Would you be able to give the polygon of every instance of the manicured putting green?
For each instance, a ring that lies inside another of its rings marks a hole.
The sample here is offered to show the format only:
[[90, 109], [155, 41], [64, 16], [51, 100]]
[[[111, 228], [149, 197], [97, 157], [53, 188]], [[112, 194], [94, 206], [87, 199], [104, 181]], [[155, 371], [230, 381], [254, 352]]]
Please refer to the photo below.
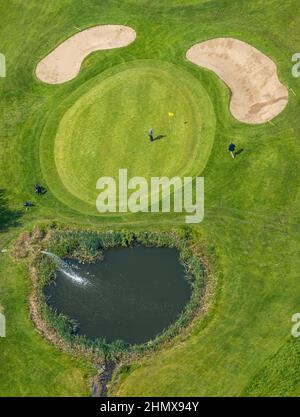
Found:
[[[118, 71], [99, 80], [95, 79], [92, 85], [72, 103], [62, 117], [57, 127], [53, 145], [56, 171], [59, 177], [59, 182], [48, 175], [52, 192], [56, 193], [60, 183], [69, 195], [73, 195], [72, 205], [74, 209], [74, 197], [81, 202], [90, 205], [89, 209], [96, 213], [95, 201], [97, 196], [96, 183], [99, 177], [106, 176], [118, 178], [119, 168], [127, 168], [129, 177], [142, 176], [148, 179], [153, 176], [165, 176], [169, 177], [195, 175], [201, 172], [204, 168], [210, 153], [214, 137], [215, 118], [213, 108], [205, 89], [193, 76], [171, 64], [149, 61], [121, 66]], [[155, 142], [149, 143], [148, 130], [153, 127]], [[59, 190], [59, 194], [67, 203], [68, 197]], [[80, 205], [75, 204], [77, 210], [88, 210]], [[50, 172], [47, 168], [49, 161], [45, 160], [45, 172]], [[169, 117], [169, 112], [174, 113], [173, 117]]]

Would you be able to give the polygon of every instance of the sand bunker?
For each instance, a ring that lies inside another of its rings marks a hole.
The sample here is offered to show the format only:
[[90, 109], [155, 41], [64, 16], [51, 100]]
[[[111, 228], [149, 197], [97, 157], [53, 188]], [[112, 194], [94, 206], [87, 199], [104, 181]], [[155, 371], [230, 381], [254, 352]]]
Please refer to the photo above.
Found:
[[234, 117], [242, 122], [256, 124], [263, 123], [272, 119], [276, 116], [284, 109], [288, 102], [288, 90], [279, 80], [277, 74], [277, 67], [273, 61], [255, 48], [244, 42], [231, 38], [219, 38], [200, 43], [195, 45], [188, 50], [186, 55], [187, 59], [199, 66], [210, 69], [218, 75], [228, 86], [232, 92], [232, 96], [230, 104], [230, 109]]
[[36, 72], [37, 77], [43, 82], [51, 84], [61, 84], [74, 78], [78, 75], [82, 63], [86, 56], [95, 51], [101, 50], [105, 50], [123, 47], [128, 45], [134, 41], [136, 37], [136, 32], [130, 27], [119, 25], [101, 25], [85, 30], [76, 34], [62, 43], [53, 51], [48, 55], [37, 65]]

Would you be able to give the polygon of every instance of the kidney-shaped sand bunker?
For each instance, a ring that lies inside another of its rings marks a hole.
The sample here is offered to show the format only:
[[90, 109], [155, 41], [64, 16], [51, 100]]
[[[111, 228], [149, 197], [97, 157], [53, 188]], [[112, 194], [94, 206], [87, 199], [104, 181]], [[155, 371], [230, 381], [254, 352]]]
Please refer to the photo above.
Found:
[[36, 71], [37, 77], [43, 82], [51, 84], [60, 84], [73, 79], [78, 75], [82, 63], [86, 56], [95, 51], [101, 50], [105, 50], [123, 47], [128, 45], [134, 41], [136, 37], [136, 32], [130, 27], [119, 25], [102, 25], [87, 29], [74, 35], [62, 43], [42, 60], [37, 66]]
[[235, 118], [242, 122], [254, 124], [264, 123], [272, 119], [280, 113], [286, 106], [288, 102], [288, 90], [279, 80], [277, 74], [277, 68], [274, 62], [260, 51], [248, 44], [239, 40], [231, 38], [218, 38], [199, 43], [193, 46], [188, 50], [186, 55], [187, 59], [197, 65], [211, 70], [217, 74], [228, 86], [232, 93], [230, 108], [231, 112]]

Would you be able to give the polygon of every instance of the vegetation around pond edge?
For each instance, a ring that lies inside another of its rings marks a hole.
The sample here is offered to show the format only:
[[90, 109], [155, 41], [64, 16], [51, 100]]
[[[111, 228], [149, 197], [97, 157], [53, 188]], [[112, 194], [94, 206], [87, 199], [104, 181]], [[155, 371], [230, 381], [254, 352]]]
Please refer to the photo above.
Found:
[[[193, 241], [187, 229], [179, 229], [168, 231], [140, 231], [136, 232], [127, 230], [113, 231], [98, 231], [90, 230], [86, 231], [47, 225], [22, 234], [13, 247], [12, 256], [16, 258], [26, 258], [28, 265], [33, 286], [33, 290], [29, 300], [30, 314], [39, 332], [59, 348], [75, 356], [82, 356], [91, 361], [98, 370], [98, 374], [94, 381], [99, 382], [99, 375], [103, 374], [108, 365], [115, 364], [122, 364], [125, 371], [131, 362], [160, 349], [175, 341], [175, 337], [188, 333], [189, 326], [197, 316], [207, 310], [207, 300], [212, 294], [212, 286], [209, 280], [209, 265], [201, 247]], [[179, 252], [180, 260], [183, 265], [192, 288], [191, 298], [176, 321], [169, 326], [153, 339], [142, 344], [129, 345], [120, 340], [108, 343], [103, 339], [92, 340], [76, 334], [77, 323], [63, 315], [56, 312], [47, 305], [44, 294], [43, 289], [53, 278], [57, 265], [53, 260], [42, 253], [44, 249], [62, 258], [71, 257], [87, 262], [92, 262], [102, 257], [102, 251], [115, 247], [131, 247], [137, 244], [149, 247], [167, 247], [176, 248]]]

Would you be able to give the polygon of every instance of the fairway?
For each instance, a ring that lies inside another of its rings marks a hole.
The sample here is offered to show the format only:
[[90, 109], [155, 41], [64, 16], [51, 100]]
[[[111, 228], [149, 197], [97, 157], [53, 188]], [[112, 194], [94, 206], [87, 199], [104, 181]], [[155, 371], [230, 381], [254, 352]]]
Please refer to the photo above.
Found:
[[[0, 337], [0, 396], [92, 396], [93, 379], [100, 368], [80, 352], [74, 355], [47, 340], [32, 320], [29, 301], [36, 283], [31, 281], [29, 267], [41, 255], [38, 240], [56, 230], [72, 231], [77, 237], [89, 232], [121, 235], [121, 244], [126, 245], [130, 234], [168, 234], [188, 239], [206, 267], [205, 284], [206, 298], [201, 298], [193, 321], [153, 350], [130, 358], [127, 364], [114, 371], [107, 388], [110, 396], [207, 397], [300, 396], [300, 339], [291, 335], [293, 315], [300, 312], [299, 272], [300, 268], [300, 174], [299, 170], [300, 152], [300, 77], [293, 67], [299, 50], [300, 0], [99, 0], [1, 0], [0, 54], [5, 57], [6, 71], [0, 70], [0, 309], [6, 319], [6, 337]], [[204, 177], [204, 220], [196, 224], [183, 223], [181, 213], [120, 212], [101, 213], [96, 210], [97, 182], [100, 177], [117, 178], [119, 169], [128, 169], [128, 177], [143, 177], [149, 182], [152, 177]], [[58, 255], [64, 257], [73, 243], [72, 238], [58, 246]], [[88, 254], [103, 248], [90, 238]], [[236, 145], [235, 159], [228, 151], [230, 143]], [[38, 184], [45, 188], [45, 194], [35, 192]], [[153, 130], [154, 142], [149, 141], [149, 128]], [[112, 40], [105, 31], [110, 24]], [[84, 33], [92, 34], [91, 38], [80, 37]], [[123, 278], [118, 264], [118, 280]], [[42, 250], [49, 250], [47, 240]]]

